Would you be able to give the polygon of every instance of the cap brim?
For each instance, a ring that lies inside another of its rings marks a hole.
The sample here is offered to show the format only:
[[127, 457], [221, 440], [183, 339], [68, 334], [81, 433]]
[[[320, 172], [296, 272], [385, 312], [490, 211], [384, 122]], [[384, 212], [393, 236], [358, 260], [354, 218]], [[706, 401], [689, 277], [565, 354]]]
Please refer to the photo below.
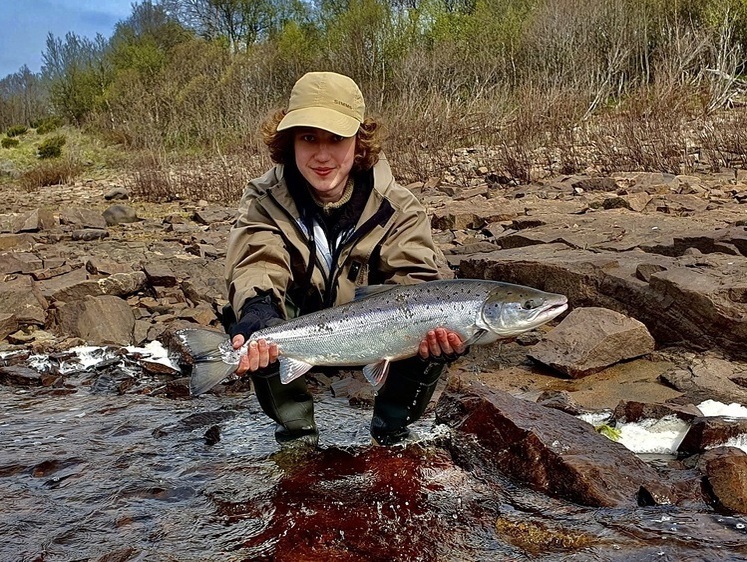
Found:
[[295, 127], [310, 127], [322, 129], [343, 137], [351, 137], [356, 135], [360, 126], [360, 122], [356, 119], [332, 109], [317, 107], [294, 110], [288, 113], [277, 126], [277, 130], [279, 131]]

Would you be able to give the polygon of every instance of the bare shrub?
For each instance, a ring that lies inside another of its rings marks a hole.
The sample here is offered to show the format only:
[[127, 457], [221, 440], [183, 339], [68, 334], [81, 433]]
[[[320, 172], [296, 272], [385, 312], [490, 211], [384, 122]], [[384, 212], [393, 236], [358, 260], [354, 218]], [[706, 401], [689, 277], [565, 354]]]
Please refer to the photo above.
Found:
[[705, 163], [711, 171], [716, 172], [724, 168], [747, 168], [747, 113], [742, 108], [739, 110], [716, 113], [713, 118], [698, 128], [697, 137], [702, 158]]
[[84, 166], [77, 160], [70, 158], [46, 161], [38, 165], [23, 173], [18, 180], [21, 188], [27, 191], [32, 191], [45, 186], [71, 183], [82, 173]]
[[238, 202], [248, 181], [264, 172], [269, 163], [256, 156], [237, 154], [210, 159], [206, 157], [181, 157], [169, 156], [163, 153], [150, 153], [141, 158], [125, 181], [134, 198], [151, 202], [160, 202], [178, 200], [203, 200], [231, 204]]

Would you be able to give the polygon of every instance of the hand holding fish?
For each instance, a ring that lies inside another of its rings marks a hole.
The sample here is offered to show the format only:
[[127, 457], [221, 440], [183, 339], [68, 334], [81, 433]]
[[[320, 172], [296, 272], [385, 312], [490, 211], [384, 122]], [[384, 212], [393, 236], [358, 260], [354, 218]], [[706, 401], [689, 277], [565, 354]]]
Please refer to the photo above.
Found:
[[459, 335], [455, 332], [447, 330], [443, 328], [438, 328], [428, 332], [426, 336], [419, 345], [418, 352], [421, 358], [425, 360], [430, 358], [437, 359], [444, 358], [448, 360], [466, 354], [467, 348]]
[[[277, 361], [279, 353], [278, 347], [276, 343], [269, 343], [264, 339], [249, 342], [246, 354], [242, 354], [235, 372], [240, 376], [248, 372], [254, 372], [271, 364]], [[245, 344], [245, 339], [243, 335], [239, 334], [232, 339], [232, 345], [234, 349], [238, 350]]]

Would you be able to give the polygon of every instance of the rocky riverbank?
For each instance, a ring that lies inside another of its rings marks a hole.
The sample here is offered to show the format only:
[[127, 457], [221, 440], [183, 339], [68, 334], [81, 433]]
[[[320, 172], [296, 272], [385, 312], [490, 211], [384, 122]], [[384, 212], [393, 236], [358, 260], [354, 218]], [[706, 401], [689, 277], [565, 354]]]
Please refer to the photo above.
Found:
[[[568, 295], [572, 312], [559, 322], [511, 341], [475, 350], [452, 367], [450, 380], [435, 411], [439, 419], [467, 436], [474, 432], [479, 447], [467, 438], [453, 441], [452, 457], [490, 459], [499, 470], [544, 491], [585, 505], [694, 504], [747, 513], [747, 496], [742, 480], [747, 464], [747, 454], [737, 447], [720, 447], [747, 431], [741, 422], [702, 416], [696, 405], [708, 399], [747, 404], [747, 179], [741, 172], [697, 177], [647, 173], [620, 174], [610, 177], [568, 176], [523, 186], [509, 185], [483, 170], [466, 186], [445, 178], [408, 186], [428, 208], [437, 242], [445, 257], [447, 274], [514, 282]], [[114, 182], [87, 181], [71, 186], [52, 186], [28, 195], [3, 186], [4, 211], [0, 216], [0, 351], [6, 351], [0, 383], [41, 393], [77, 392], [80, 384], [64, 373], [34, 369], [27, 362], [33, 352], [60, 357], [71, 347], [84, 344], [122, 347], [160, 340], [168, 345], [170, 332], [179, 327], [220, 325], [217, 313], [226, 301], [222, 270], [225, 242], [236, 209], [199, 202], [143, 203], [129, 200], [127, 192]], [[671, 416], [692, 424], [679, 456], [658, 472], [574, 417], [582, 411], [613, 411], [607, 423]], [[107, 373], [110, 393], [149, 393], [186, 400], [188, 393], [181, 373], [141, 363], [162, 385], [112, 371]], [[347, 397], [353, 405], [370, 405], [373, 392], [353, 373], [314, 375], [315, 392]], [[247, 383], [236, 381], [218, 387], [215, 392], [247, 392]]]

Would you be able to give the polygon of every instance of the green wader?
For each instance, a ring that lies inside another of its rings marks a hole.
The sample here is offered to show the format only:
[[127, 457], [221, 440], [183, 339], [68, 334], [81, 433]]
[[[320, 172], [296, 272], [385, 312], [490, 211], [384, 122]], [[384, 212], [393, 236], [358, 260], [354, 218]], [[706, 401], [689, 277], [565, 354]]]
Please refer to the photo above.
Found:
[[316, 446], [318, 441], [318, 433], [314, 418], [314, 408], [313, 399], [307, 387], [305, 377], [300, 377], [287, 384], [281, 382], [277, 363], [269, 367], [252, 374], [251, 378], [259, 404], [264, 412], [277, 423], [275, 437], [279, 444], [295, 443]]
[[378, 445], [391, 445], [400, 442], [409, 435], [408, 425], [419, 419], [423, 414], [434, 392], [445, 365], [421, 360], [419, 356], [392, 363], [387, 379], [375, 397], [373, 415], [371, 425], [371, 435]]

